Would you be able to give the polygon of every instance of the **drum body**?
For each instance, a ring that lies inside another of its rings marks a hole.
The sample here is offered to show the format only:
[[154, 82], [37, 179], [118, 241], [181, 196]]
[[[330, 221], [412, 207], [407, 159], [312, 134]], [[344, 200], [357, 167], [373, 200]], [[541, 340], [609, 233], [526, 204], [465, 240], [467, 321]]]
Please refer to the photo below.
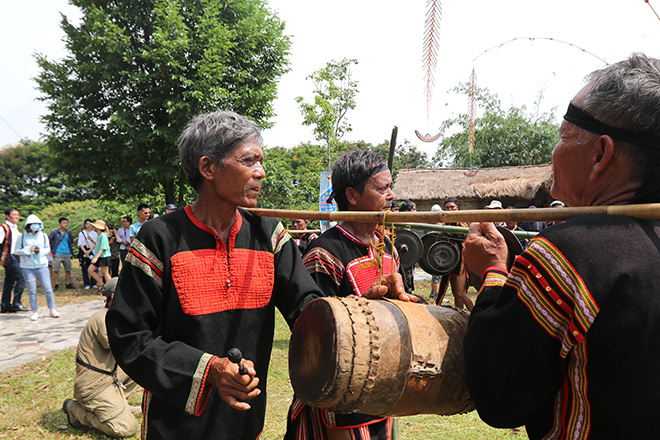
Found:
[[304, 309], [294, 326], [289, 349], [289, 369], [292, 385], [297, 396], [309, 405], [342, 413], [359, 413], [380, 416], [399, 416], [419, 414], [435, 414], [448, 415], [468, 412], [474, 408], [465, 384], [462, 342], [467, 326], [469, 312], [446, 306], [431, 306], [387, 300], [370, 300], [354, 297], [342, 298], [323, 298], [315, 300]]

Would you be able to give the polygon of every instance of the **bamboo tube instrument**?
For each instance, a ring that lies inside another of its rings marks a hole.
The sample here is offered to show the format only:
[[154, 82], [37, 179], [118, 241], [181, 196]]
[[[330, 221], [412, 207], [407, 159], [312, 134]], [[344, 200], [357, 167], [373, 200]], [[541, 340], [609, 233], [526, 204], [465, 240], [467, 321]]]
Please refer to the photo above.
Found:
[[487, 209], [473, 210], [429, 212], [380, 212], [346, 211], [333, 212], [272, 209], [251, 208], [247, 209], [257, 215], [269, 217], [288, 218], [299, 218], [311, 220], [369, 222], [379, 223], [384, 222], [412, 223], [485, 222], [528, 221], [563, 221], [581, 215], [613, 215], [626, 216], [641, 219], [660, 219], [660, 202], [651, 204], [621, 205], [555, 208], [486, 210]]

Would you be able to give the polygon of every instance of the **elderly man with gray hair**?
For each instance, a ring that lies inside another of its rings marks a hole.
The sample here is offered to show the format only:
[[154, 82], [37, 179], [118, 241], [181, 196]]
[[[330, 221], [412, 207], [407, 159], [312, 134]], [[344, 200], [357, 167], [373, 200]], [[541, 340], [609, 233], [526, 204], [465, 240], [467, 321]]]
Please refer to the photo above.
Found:
[[[263, 428], [266, 403], [266, 381], [274, 333], [275, 307], [291, 326], [304, 306], [320, 292], [302, 263], [297, 246], [278, 220], [258, 217], [242, 207], [255, 207], [265, 173], [260, 133], [255, 123], [233, 112], [221, 111], [195, 116], [179, 138], [180, 164], [198, 195], [194, 203], [145, 223], [132, 243], [120, 279], [120, 289], [106, 318], [111, 347], [119, 364], [129, 376], [145, 388], [143, 439], [257, 439]], [[230, 360], [227, 353], [234, 347], [243, 352]]]
[[[508, 269], [505, 241], [491, 223], [471, 223], [463, 254], [470, 270], [482, 275], [483, 287], [473, 310], [464, 344], [467, 386], [482, 419], [495, 427], [516, 427], [524, 424], [531, 439], [656, 439], [660, 430], [660, 383], [657, 379], [660, 368], [659, 342], [660, 332], [660, 221], [610, 216], [580, 216], [542, 231]], [[586, 86], [572, 99], [560, 128], [560, 139], [553, 152], [553, 185], [550, 193], [569, 207], [650, 203], [660, 202], [660, 60], [636, 54], [625, 60], [588, 75]]]

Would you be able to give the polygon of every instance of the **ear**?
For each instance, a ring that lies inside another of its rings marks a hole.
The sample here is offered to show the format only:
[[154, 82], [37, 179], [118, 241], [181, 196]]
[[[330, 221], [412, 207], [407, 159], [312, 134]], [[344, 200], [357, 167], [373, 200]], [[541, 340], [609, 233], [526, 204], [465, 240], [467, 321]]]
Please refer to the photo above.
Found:
[[621, 164], [617, 164], [616, 156], [618, 152], [615, 142], [609, 135], [601, 135], [595, 142], [593, 151], [591, 172], [589, 177], [589, 181], [592, 182], [608, 174], [607, 173], [612, 171], [613, 167], [619, 166]]
[[207, 156], [201, 156], [198, 162], [198, 170], [200, 174], [204, 179], [208, 180], [212, 180], [213, 176], [216, 171], [216, 167], [217, 163], [216, 161]]
[[345, 191], [345, 193], [349, 206], [356, 206], [358, 202], [361, 195], [360, 194], [357, 190], [351, 187], [348, 187]]

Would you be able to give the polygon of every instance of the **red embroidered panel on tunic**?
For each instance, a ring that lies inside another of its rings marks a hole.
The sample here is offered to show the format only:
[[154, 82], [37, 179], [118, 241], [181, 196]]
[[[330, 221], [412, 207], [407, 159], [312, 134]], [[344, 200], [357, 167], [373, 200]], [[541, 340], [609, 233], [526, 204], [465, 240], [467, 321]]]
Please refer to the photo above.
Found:
[[204, 249], [177, 253], [171, 258], [172, 278], [184, 312], [189, 315], [201, 315], [236, 309], [254, 309], [264, 307], [270, 302], [274, 281], [274, 255], [268, 252], [234, 248], [228, 259], [224, 250]]
[[[359, 297], [367, 292], [371, 286], [379, 278], [379, 270], [377, 262], [372, 256], [364, 256], [351, 261], [346, 268], [347, 273], [354, 290]], [[387, 254], [383, 254], [383, 275], [392, 274], [392, 257]], [[395, 267], [395, 271], [399, 268]]]

